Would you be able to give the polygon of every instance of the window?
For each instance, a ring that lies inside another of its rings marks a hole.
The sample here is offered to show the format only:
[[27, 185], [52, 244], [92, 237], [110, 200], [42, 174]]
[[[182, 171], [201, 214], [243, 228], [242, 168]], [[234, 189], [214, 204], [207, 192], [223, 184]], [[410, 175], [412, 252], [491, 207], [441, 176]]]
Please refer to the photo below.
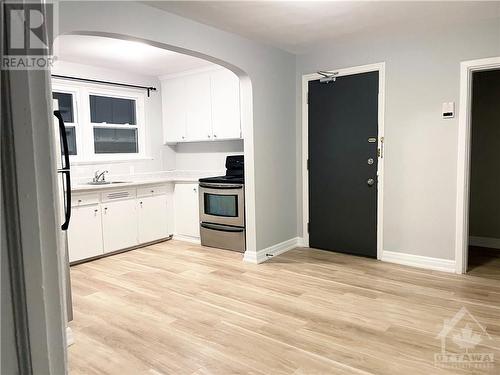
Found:
[[135, 90], [110, 87], [88, 83], [76, 83], [53, 79], [53, 98], [58, 101], [58, 106], [65, 122], [69, 148], [72, 162], [83, 162], [124, 160], [144, 157], [144, 92]]
[[75, 115], [74, 94], [67, 92], [61, 92], [53, 91], [53, 99], [57, 101], [57, 106], [61, 114], [66, 126], [66, 138], [67, 136], [69, 155], [77, 155], [76, 130]]
[[90, 95], [89, 99], [90, 105], [90, 116], [93, 127], [94, 147], [96, 154], [135, 153], [139, 152], [137, 132], [138, 132], [136, 117], [136, 100], [132, 99], [98, 95]]

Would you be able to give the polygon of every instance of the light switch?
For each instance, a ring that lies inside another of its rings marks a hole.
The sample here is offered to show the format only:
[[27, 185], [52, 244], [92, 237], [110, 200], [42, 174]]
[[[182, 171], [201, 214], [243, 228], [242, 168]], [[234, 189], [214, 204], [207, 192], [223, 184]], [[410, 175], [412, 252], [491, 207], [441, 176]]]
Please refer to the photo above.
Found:
[[454, 118], [455, 114], [455, 103], [453, 102], [444, 102], [442, 105], [442, 115], [443, 119], [445, 119]]

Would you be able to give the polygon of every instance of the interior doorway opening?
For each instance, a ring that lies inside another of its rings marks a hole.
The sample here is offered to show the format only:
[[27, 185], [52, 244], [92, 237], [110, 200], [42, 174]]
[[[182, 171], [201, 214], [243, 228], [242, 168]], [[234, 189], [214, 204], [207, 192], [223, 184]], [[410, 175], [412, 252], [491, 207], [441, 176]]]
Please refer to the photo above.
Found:
[[471, 79], [471, 109], [470, 113], [471, 127], [470, 153], [469, 228], [468, 234], [469, 238], [468, 248], [467, 273], [500, 279], [500, 195], [497, 190], [500, 185], [500, 174], [498, 170], [500, 162], [500, 156], [498, 152], [500, 148], [500, 105], [500, 69], [492, 69], [473, 72]]
[[[480, 247], [491, 247], [491, 240], [487, 240], [488, 244], [484, 242], [487, 237], [471, 236], [470, 228], [471, 224], [471, 195], [475, 195], [471, 188], [472, 149], [474, 106], [473, 93], [474, 95], [474, 81], [478, 76], [474, 74], [485, 72], [485, 75], [480, 75], [488, 80], [489, 72], [500, 71], [500, 57], [494, 57], [482, 59], [461, 62], [460, 87], [460, 104], [458, 136], [457, 161], [457, 184], [456, 207], [456, 229], [455, 252], [455, 267], [456, 273], [463, 274], [467, 273], [469, 264], [469, 246]], [[480, 155], [486, 156], [480, 148]], [[477, 233], [477, 226], [471, 231]], [[494, 108], [486, 109], [485, 114]], [[477, 187], [473, 188], [477, 193]], [[492, 186], [488, 181], [487, 185]], [[475, 203], [480, 202], [481, 200], [473, 202]]]

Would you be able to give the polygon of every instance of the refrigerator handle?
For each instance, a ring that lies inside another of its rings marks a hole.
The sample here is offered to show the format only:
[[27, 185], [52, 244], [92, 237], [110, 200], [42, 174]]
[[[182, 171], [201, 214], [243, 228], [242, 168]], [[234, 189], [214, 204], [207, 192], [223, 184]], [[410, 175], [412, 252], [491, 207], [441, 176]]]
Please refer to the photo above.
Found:
[[61, 137], [62, 148], [64, 160], [64, 164], [61, 169], [65, 169], [70, 170], [69, 150], [66, 132], [64, 121], [61, 114], [59, 110], [55, 110], [54, 113], [55, 116], [58, 120], [60, 137]]
[[60, 111], [56, 110], [54, 112], [55, 117], [58, 119], [59, 128], [59, 132], [61, 139], [64, 162], [63, 168], [59, 172], [63, 174], [65, 178], [65, 220], [61, 227], [64, 231], [68, 229], [71, 216], [71, 185], [70, 170], [69, 151], [67, 138], [66, 133], [65, 125]]
[[65, 176], [65, 221], [60, 228], [64, 231], [68, 229], [71, 216], [71, 186], [70, 171], [68, 170], [64, 170], [60, 172]]

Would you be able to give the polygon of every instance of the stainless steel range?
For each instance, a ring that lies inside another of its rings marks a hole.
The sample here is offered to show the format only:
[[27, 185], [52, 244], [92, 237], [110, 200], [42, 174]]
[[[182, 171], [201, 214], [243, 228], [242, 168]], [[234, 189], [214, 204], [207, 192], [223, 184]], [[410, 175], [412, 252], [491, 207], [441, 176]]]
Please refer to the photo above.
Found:
[[245, 251], [245, 213], [244, 190], [244, 158], [242, 154], [235, 156], [228, 156], [226, 159], [226, 175], [217, 177], [203, 178], [199, 180], [200, 220], [200, 227], [201, 245], [206, 246], [213, 247], [243, 252]]

